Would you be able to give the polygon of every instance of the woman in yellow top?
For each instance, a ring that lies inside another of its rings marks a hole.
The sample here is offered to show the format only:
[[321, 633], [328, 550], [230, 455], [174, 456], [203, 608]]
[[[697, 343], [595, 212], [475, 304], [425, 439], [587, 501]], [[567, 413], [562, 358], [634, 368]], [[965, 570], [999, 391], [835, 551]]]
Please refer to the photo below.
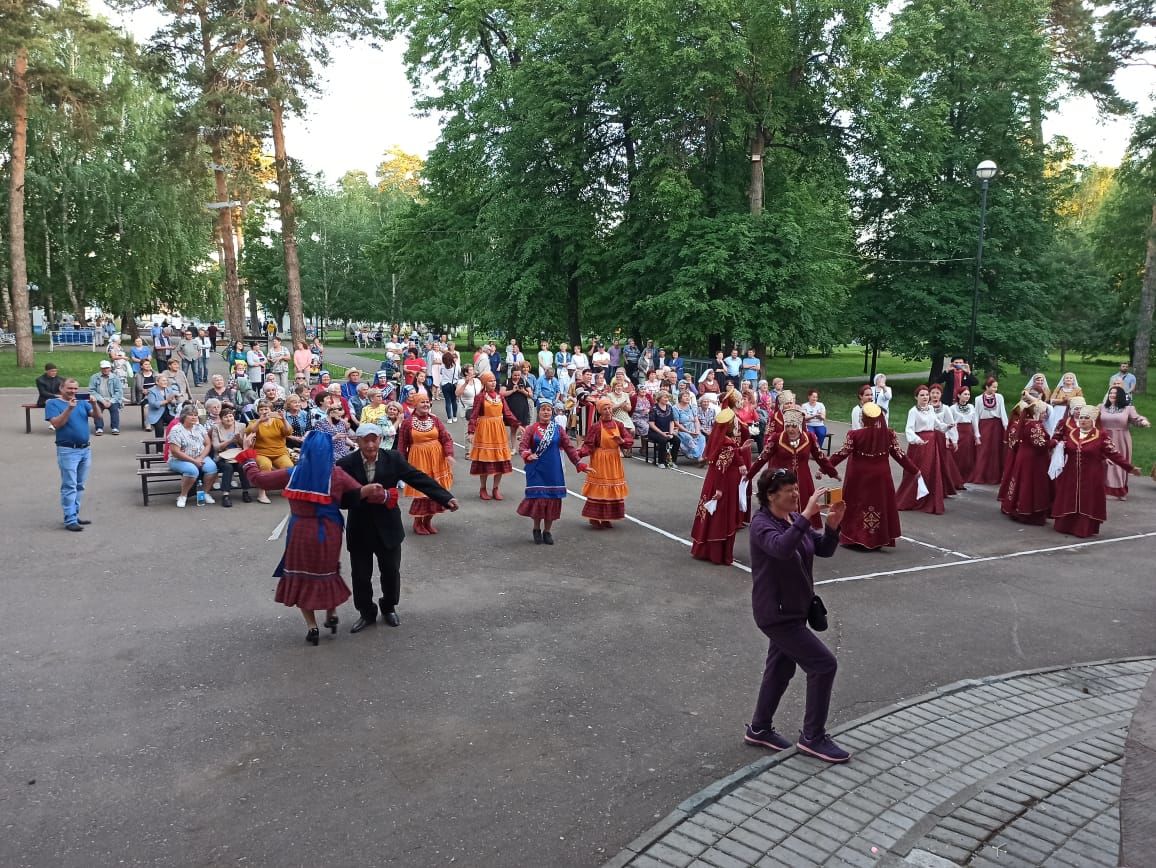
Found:
[[382, 399], [382, 393], [380, 389], [373, 388], [368, 391], [369, 403], [363, 407], [359, 420], [359, 424], [370, 424], [381, 425], [382, 421], [386, 416], [387, 405]]
[[[471, 463], [470, 474], [480, 477], [480, 500], [504, 500], [498, 488], [503, 474], [512, 472], [511, 455], [504, 425], [516, 429], [516, 440], [520, 439], [523, 431], [521, 423], [511, 410], [503, 396], [497, 390], [494, 374], [486, 373], [481, 376], [482, 391], [477, 394], [469, 417], [468, 432], [471, 443], [470, 455]], [[486, 490], [487, 479], [492, 473], [494, 477], [492, 495]]]
[[1062, 377], [1060, 382], [1049, 396], [1048, 403], [1054, 406], [1066, 406], [1073, 397], [1083, 397], [1083, 393], [1073, 372], [1065, 372]]
[[[274, 414], [269, 401], [261, 400], [256, 405], [258, 420], [249, 423], [245, 430], [245, 434], [254, 434], [256, 438], [253, 447], [256, 453], [256, 461], [260, 470], [288, 469], [294, 467], [286, 439], [294, 434], [291, 426], [280, 416]], [[257, 501], [266, 504], [271, 503], [265, 490], [260, 490]]]
[[581, 514], [597, 529], [609, 529], [613, 520], [625, 518], [625, 499], [629, 495], [622, 458], [622, 450], [629, 450], [633, 441], [631, 426], [624, 425], [614, 418], [614, 404], [604, 397], [597, 404], [599, 419], [590, 426], [578, 457], [592, 456], [582, 492], [587, 499]]

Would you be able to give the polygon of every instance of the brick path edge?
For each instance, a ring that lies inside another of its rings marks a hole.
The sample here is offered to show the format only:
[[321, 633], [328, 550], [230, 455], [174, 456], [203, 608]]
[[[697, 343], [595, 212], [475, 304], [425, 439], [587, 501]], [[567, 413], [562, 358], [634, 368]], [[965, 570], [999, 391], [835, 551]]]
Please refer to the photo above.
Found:
[[[791, 748], [759, 759], [702, 789], [686, 799], [667, 815], [641, 833], [620, 852], [603, 864], [603, 868], [622, 868], [683, 821], [699, 812], [736, 789], [750, 779], [798, 754], [797, 748]], [[1019, 678], [1080, 668], [1156, 660], [1153, 655], [1139, 655], [1020, 670], [979, 678], [964, 679], [911, 698], [905, 699], [840, 725], [829, 732], [835, 736], [916, 705], [968, 689]], [[1144, 699], [1151, 699], [1156, 705], [1156, 673], [1146, 687], [1137, 712], [1144, 706]], [[1156, 743], [1148, 746], [1150, 750], [1156, 750]], [[1156, 709], [1149, 708], [1149, 714], [1156, 714]]]

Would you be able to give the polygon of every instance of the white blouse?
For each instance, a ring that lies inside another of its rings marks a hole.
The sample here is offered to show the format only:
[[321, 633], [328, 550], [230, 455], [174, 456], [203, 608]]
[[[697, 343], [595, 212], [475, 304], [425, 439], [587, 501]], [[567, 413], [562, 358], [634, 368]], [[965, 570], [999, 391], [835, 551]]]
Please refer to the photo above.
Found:
[[863, 428], [862, 417], [862, 408], [860, 405], [856, 405], [851, 412], [850, 430], [858, 430]]
[[974, 405], [969, 404], [962, 407], [957, 403], [947, 408], [956, 426], [971, 426], [976, 443], [980, 443], [979, 424], [979, 415]]
[[923, 445], [925, 441], [918, 435], [922, 432], [929, 431], [947, 431], [947, 426], [929, 404], [926, 409], [921, 411], [918, 407], [912, 407], [909, 411], [905, 431], [905, 436], [909, 445]]
[[989, 410], [984, 404], [982, 395], [974, 402], [977, 409], [977, 421], [989, 418], [996, 418], [1000, 419], [1006, 429], [1008, 424], [1004, 396], [999, 393], [995, 393], [995, 408]]
[[886, 414], [893, 394], [893, 389], [889, 386], [872, 386], [872, 399]]
[[576, 372], [589, 368], [590, 364], [588, 358], [585, 353], [574, 353], [571, 359], [571, 362], [574, 366]]

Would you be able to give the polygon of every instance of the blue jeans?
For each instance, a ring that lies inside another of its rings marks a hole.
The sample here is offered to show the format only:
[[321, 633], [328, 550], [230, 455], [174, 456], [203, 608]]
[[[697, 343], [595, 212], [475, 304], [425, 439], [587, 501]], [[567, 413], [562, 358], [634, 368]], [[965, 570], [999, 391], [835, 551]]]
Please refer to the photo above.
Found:
[[61, 478], [60, 498], [65, 524], [75, 524], [78, 518], [81, 502], [91, 461], [91, 448], [76, 448], [57, 446], [57, 457]]
[[205, 384], [208, 380], [208, 356], [203, 355], [198, 359], [197, 369], [198, 367], [197, 378], [200, 384]]
[[827, 429], [825, 425], [819, 426], [812, 426], [808, 425], [807, 430], [814, 435], [821, 449], [827, 433]]
[[183, 461], [173, 458], [169, 458], [168, 465], [170, 469], [181, 474], [182, 476], [195, 478], [202, 473], [207, 476], [212, 475], [217, 473], [217, 467], [212, 458], [206, 457], [201, 468], [192, 462], [188, 461]]
[[94, 422], [96, 431], [103, 431], [104, 423], [104, 412], [107, 411], [109, 415], [110, 427], [119, 431], [120, 425], [120, 417], [121, 405], [114, 403], [106, 408], [99, 403], [95, 405]]
[[198, 359], [186, 359], [182, 358], [181, 363], [181, 368], [186, 377], [194, 382], [194, 384], [199, 384], [198, 371], [200, 364]]

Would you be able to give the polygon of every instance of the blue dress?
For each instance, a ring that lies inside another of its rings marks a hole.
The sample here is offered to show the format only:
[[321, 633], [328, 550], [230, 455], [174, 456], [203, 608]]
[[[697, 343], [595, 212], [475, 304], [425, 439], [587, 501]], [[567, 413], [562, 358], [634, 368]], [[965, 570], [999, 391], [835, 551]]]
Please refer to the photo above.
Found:
[[[679, 431], [677, 435], [680, 441], [682, 455], [692, 460], [701, 460], [705, 449], [706, 439], [702, 434], [692, 435], [684, 431]], [[681, 425], [692, 428], [697, 418], [697, 409], [692, 406], [684, 409], [676, 404], [673, 408], [674, 420]]]
[[553, 421], [547, 424], [535, 423], [526, 429], [519, 448], [524, 460], [533, 455], [536, 459], [525, 461], [526, 482], [524, 497], [517, 510], [518, 514], [537, 519], [555, 520], [561, 515], [561, 502], [567, 495], [562, 456], [564, 452], [577, 468], [580, 460], [576, 449], [567, 435], [563, 426]]

